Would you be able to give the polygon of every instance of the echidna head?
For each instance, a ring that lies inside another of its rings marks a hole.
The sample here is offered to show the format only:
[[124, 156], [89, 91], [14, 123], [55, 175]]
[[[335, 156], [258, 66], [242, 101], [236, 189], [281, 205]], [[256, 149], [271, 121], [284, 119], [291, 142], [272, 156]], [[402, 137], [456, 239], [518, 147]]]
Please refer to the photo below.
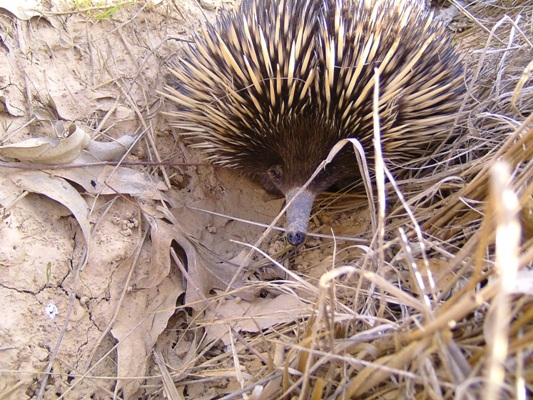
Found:
[[[305, 238], [311, 209], [316, 195], [333, 185], [339, 180], [349, 176], [356, 176], [356, 164], [348, 162], [344, 152], [320, 170], [315, 178], [308, 183], [316, 169], [327, 156], [331, 149], [343, 136], [336, 124], [334, 119], [328, 119], [321, 115], [307, 115], [303, 113], [298, 115], [293, 115], [260, 132], [251, 132], [246, 135], [262, 140], [246, 142], [247, 150], [240, 153], [239, 166], [242, 170], [260, 178], [266, 189], [280, 192], [285, 195], [288, 206], [286, 214], [287, 221], [286, 228], [288, 241], [293, 245], [300, 245]], [[250, 157], [243, 157], [246, 153]]]

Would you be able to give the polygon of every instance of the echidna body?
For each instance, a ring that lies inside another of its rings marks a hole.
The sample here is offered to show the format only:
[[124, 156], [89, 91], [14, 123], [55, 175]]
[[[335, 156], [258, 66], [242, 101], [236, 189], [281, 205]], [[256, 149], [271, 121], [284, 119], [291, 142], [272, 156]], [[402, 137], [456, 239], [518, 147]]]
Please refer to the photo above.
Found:
[[[383, 153], [386, 159], [399, 166], [429, 153], [445, 140], [464, 91], [462, 71], [459, 57], [446, 34], [445, 29], [417, 0], [244, 0], [236, 11], [224, 13], [214, 25], [205, 25], [185, 55], [171, 71], [177, 80], [177, 87], [167, 87], [166, 97], [178, 104], [178, 111], [171, 115], [193, 144], [204, 151], [213, 163], [241, 170], [260, 179], [268, 189], [280, 190], [291, 201], [338, 140], [355, 137], [362, 143], [371, 166], [373, 153], [373, 97], [375, 69], [379, 69], [380, 81], [379, 111]], [[338, 181], [358, 174], [353, 154], [347, 151], [337, 156], [292, 203], [287, 212], [287, 238], [294, 245], [303, 242], [314, 197]]]

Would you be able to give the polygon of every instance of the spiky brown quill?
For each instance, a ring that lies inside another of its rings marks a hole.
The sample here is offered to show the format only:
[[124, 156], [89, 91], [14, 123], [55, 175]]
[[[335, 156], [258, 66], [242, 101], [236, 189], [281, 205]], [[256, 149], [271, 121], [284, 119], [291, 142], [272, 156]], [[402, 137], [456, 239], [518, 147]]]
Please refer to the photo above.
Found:
[[[288, 0], [244, 0], [236, 11], [223, 13], [214, 25], [206, 24], [171, 71], [177, 82], [175, 86], [166, 88], [166, 97], [178, 105], [177, 111], [170, 114], [193, 145], [203, 150], [212, 163], [241, 170], [260, 179], [267, 189], [276, 189], [291, 200], [338, 140], [352, 137], [361, 141], [371, 166], [373, 154], [372, 98], [374, 87], [374, 69], [378, 68], [380, 75], [380, 93], [379, 110], [383, 155], [397, 167], [428, 154], [446, 138], [459, 106], [464, 89], [460, 59], [442, 25], [416, 0], [326, 0], [310, 1]], [[294, 246], [303, 242], [315, 195], [341, 180], [357, 175], [353, 152], [344, 151], [337, 156], [292, 203], [287, 212], [287, 238]]]

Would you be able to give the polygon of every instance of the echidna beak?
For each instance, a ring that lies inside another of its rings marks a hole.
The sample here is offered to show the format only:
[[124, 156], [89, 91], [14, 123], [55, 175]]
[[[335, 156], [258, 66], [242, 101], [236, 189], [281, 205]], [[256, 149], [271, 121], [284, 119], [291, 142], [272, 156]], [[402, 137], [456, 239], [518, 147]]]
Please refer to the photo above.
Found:
[[301, 188], [295, 188], [286, 193], [286, 202], [289, 203], [294, 198], [292, 202], [289, 206], [286, 212], [286, 233], [289, 243], [295, 246], [300, 245], [305, 240], [309, 220], [313, 203], [315, 198], [315, 194], [307, 190], [303, 190], [298, 194]]

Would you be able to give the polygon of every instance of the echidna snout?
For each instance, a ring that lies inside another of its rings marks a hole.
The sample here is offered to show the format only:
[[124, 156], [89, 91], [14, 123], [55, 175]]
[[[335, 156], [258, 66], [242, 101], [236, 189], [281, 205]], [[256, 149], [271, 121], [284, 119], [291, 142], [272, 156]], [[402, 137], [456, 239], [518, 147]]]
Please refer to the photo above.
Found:
[[286, 202], [289, 205], [286, 212], [286, 233], [288, 242], [295, 246], [300, 245], [305, 240], [309, 218], [315, 197], [315, 194], [308, 190], [301, 190], [301, 188], [295, 188], [286, 193]]

